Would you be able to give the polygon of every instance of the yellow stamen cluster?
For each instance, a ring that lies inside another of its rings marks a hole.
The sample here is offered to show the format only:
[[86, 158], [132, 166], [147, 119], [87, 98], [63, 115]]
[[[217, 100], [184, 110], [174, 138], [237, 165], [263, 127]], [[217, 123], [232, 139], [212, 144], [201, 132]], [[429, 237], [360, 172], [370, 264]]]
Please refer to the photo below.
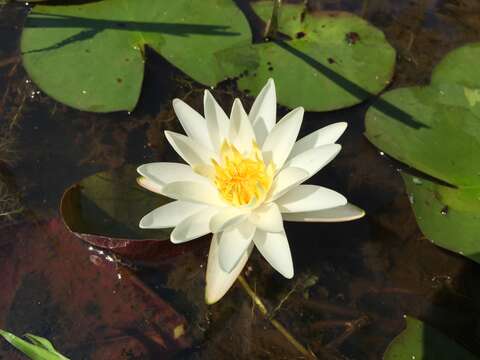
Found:
[[253, 201], [261, 200], [266, 194], [270, 188], [274, 174], [274, 166], [271, 162], [267, 167], [265, 164], [260, 150], [254, 141], [251, 153], [246, 156], [242, 155], [235, 146], [226, 141], [224, 141], [221, 147], [220, 154], [220, 165], [217, 161], [212, 160], [215, 169], [214, 182], [220, 194], [226, 201], [235, 206], [247, 205]]

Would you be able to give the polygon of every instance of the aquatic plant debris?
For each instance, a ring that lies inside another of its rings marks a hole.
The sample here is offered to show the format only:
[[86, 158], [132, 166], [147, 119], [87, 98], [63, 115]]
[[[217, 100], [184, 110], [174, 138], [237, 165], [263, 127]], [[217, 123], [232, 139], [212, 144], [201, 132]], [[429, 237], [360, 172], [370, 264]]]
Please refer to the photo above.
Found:
[[316, 185], [301, 185], [325, 166], [340, 152], [341, 146], [335, 143], [347, 127], [347, 123], [336, 123], [315, 131], [296, 142], [305, 109], [298, 107], [276, 122], [276, 93], [273, 79], [269, 79], [247, 114], [239, 99], [235, 99], [229, 118], [206, 89], [204, 97], [204, 117], [178, 98], [173, 101], [174, 110], [187, 136], [166, 130], [165, 135], [170, 144], [187, 164], [160, 162], [141, 165], [137, 170], [141, 176], [138, 181], [144, 188], [176, 200], [150, 212], [141, 219], [139, 226], [144, 229], [174, 228], [170, 236], [172, 243], [180, 244], [208, 234], [213, 233], [206, 272], [206, 303], [215, 303], [226, 293], [242, 270], [255, 246], [274, 269], [287, 278], [292, 278], [295, 273], [283, 221], [332, 222], [358, 219], [365, 214], [362, 210], [348, 203], [345, 197], [335, 191]]
[[251, 33], [247, 21], [232, 0], [205, 0], [192, 12], [190, 0], [162, 1], [136, 0], [104, 0], [70, 5], [37, 5], [28, 15], [21, 38], [21, 52], [24, 66], [32, 80], [47, 94], [56, 100], [81, 110], [100, 112], [123, 110], [131, 111], [135, 106], [139, 97], [144, 73], [145, 47], [150, 47], [171, 63], [200, 83], [211, 86], [226, 78], [217, 65], [216, 52], [251, 43]]
[[397, 117], [384, 113], [373, 105], [366, 114], [366, 136], [376, 146], [389, 155], [426, 175], [420, 181], [407, 171], [401, 172], [419, 225], [425, 236], [437, 245], [458, 253], [480, 263], [480, 243], [477, 238], [480, 231], [480, 172], [478, 167], [480, 150], [480, 103], [475, 89], [480, 88], [480, 73], [477, 68], [477, 60], [480, 55], [480, 43], [472, 43], [451, 51], [433, 70], [431, 85], [424, 87], [413, 87], [396, 89], [388, 92], [382, 96], [381, 100], [387, 101], [407, 113], [424, 126], [416, 128], [410, 126]]
[[[283, 4], [278, 19], [278, 31], [281, 35], [268, 41], [224, 51], [218, 55], [221, 64], [234, 75], [238, 76], [238, 70], [242, 70], [242, 75], [238, 78], [237, 83], [240, 89], [257, 95], [268, 78], [273, 77], [278, 85], [278, 103], [293, 109], [301, 105], [308, 111], [328, 111], [348, 107], [359, 103], [377, 94], [389, 84], [394, 72], [396, 53], [394, 48], [390, 45], [381, 31], [360, 17], [348, 12], [308, 12], [302, 4]], [[272, 1], [261, 1], [250, 4], [259, 17], [267, 23], [272, 13]]]
[[27, 341], [15, 335], [4, 330], [0, 329], [0, 335], [7, 341], [24, 354], [29, 358], [33, 360], [70, 360], [64, 356], [55, 349], [50, 341], [44, 338], [35, 335], [29, 334], [25, 334], [25, 336], [30, 342]]
[[385, 360], [424, 360], [428, 359], [443, 360], [461, 359], [462, 360], [474, 360], [478, 358], [437, 330], [423, 322], [410, 316], [405, 316], [406, 324], [406, 329], [401, 333], [391, 342], [386, 351], [383, 358]]

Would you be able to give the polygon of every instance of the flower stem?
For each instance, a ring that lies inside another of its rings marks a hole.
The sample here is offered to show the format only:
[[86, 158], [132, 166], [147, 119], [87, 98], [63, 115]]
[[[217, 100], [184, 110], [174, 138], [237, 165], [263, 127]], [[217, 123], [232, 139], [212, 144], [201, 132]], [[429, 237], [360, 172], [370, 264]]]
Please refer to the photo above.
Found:
[[247, 294], [249, 295], [258, 309], [271, 323], [300, 353], [308, 359], [318, 359], [314, 353], [304, 347], [300, 342], [296, 340], [290, 332], [281, 324], [275, 319], [269, 316], [269, 312], [261, 299], [255, 293], [242, 275], [238, 276], [238, 281]]

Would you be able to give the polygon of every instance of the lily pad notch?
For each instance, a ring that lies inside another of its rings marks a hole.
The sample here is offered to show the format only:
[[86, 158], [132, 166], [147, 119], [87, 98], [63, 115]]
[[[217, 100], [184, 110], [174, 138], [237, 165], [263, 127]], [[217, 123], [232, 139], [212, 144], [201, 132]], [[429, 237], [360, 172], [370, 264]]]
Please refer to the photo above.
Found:
[[[164, 1], [152, 2], [148, 0], [106, 0], [97, 2], [62, 6], [37, 5], [28, 16], [20, 43], [24, 65], [31, 79], [49, 96], [76, 109], [98, 112], [125, 110], [132, 111], [140, 97], [144, 68], [144, 47], [148, 46], [197, 82], [211, 87], [228, 78], [237, 78], [239, 90], [257, 95], [268, 78], [274, 77], [279, 86], [278, 103], [291, 108], [302, 105], [309, 111], [328, 111], [355, 105], [377, 94], [389, 84], [395, 67], [395, 51], [386, 40], [384, 34], [366, 21], [350, 13], [342, 12], [323, 12], [307, 13], [302, 5], [286, 4], [282, 6], [278, 22], [278, 31], [291, 39], [253, 44], [248, 22], [233, 0], [205, 0], [192, 12], [191, 0]], [[253, 9], [262, 20], [268, 21], [272, 12], [272, 1], [260, 1], [252, 4]]]
[[245, 46], [251, 42], [250, 28], [245, 18], [232, 0], [205, 0], [191, 12], [191, 0], [162, 1], [136, 0], [105, 0], [97, 2], [62, 6], [36, 5], [27, 18], [21, 38], [21, 49], [24, 66], [32, 80], [46, 93], [54, 99], [77, 109], [98, 112], [107, 112], [123, 110], [133, 111], [140, 95], [144, 69], [144, 47], [149, 46], [168, 61], [190, 76], [194, 80], [211, 87], [228, 77], [217, 66], [216, 53], [234, 47]]
[[[236, 48], [231, 51], [219, 53], [219, 60], [222, 66], [233, 75], [238, 75], [238, 70], [242, 70], [237, 83], [241, 90], [257, 95], [267, 79], [273, 76], [278, 86], [278, 103], [290, 108], [302, 105], [307, 111], [330, 111], [355, 105], [379, 93], [390, 83], [395, 67], [396, 52], [386, 39], [382, 31], [376, 28], [363, 19], [351, 13], [343, 12], [306, 12], [304, 5], [283, 4], [278, 19], [278, 30], [280, 34], [275, 40], [251, 45], [241, 48]], [[253, 10], [264, 22], [268, 22], [272, 14], [272, 0], [252, 3]]]
[[380, 100], [390, 103], [408, 114], [423, 126], [413, 127], [392, 115], [381, 111], [373, 105], [366, 114], [366, 136], [376, 147], [398, 160], [428, 176], [423, 177], [411, 175], [407, 171], [402, 174], [418, 223], [425, 236], [437, 245], [465, 256], [480, 263], [480, 171], [478, 166], [480, 151], [480, 73], [478, 69], [478, 59], [480, 55], [480, 43], [472, 43], [459, 48], [449, 53], [434, 69], [430, 86], [395, 89], [384, 94]]

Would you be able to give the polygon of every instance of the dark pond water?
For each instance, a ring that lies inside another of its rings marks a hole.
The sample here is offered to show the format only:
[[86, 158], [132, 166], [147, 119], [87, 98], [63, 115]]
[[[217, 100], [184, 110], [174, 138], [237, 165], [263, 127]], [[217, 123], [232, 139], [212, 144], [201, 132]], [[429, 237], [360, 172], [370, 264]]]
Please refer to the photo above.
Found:
[[[187, 251], [173, 253], [148, 266], [120, 262], [112, 255], [91, 248], [66, 230], [59, 218], [58, 205], [63, 189], [89, 175], [123, 166], [174, 158], [162, 135], [165, 129], [179, 130], [171, 106], [171, 99], [178, 96], [200, 110], [203, 89], [152, 53], [148, 54], [146, 76], [140, 105], [133, 113], [95, 114], [76, 111], [53, 101], [35, 87], [23, 70], [19, 56], [18, 43], [23, 21], [29, 9], [22, 4], [7, 4], [0, 7], [0, 326], [17, 334], [28, 332], [49, 338], [62, 353], [74, 359], [302, 359], [301, 355], [254, 308], [250, 298], [236, 285], [220, 303], [209, 307], [204, 304], [204, 278], [209, 239], [199, 240]], [[323, 359], [381, 359], [386, 346], [404, 327], [403, 315], [408, 314], [429, 322], [480, 357], [480, 268], [471, 262], [434, 246], [423, 237], [416, 224], [398, 169], [400, 165], [381, 155], [364, 137], [364, 115], [369, 102], [348, 109], [327, 113], [306, 113], [302, 132], [307, 133], [333, 122], [348, 121], [349, 128], [341, 140], [343, 150], [334, 162], [313, 179], [314, 183], [334, 188], [367, 211], [367, 216], [360, 221], [334, 224], [287, 224], [296, 273], [294, 280], [283, 279], [255, 252], [247, 265], [246, 278], [278, 320], [303, 344]], [[465, 43], [480, 40], [480, 3], [476, 0], [364, 0], [309, 1], [313, 9], [347, 10], [361, 15], [383, 30], [399, 55], [392, 88], [427, 83], [433, 66], [450, 50]], [[239, 93], [231, 83], [226, 82], [212, 91], [224, 108], [229, 108], [233, 97], [240, 96], [248, 105], [253, 101]], [[21, 355], [2, 341], [0, 345], [0, 359], [22, 359]]]

